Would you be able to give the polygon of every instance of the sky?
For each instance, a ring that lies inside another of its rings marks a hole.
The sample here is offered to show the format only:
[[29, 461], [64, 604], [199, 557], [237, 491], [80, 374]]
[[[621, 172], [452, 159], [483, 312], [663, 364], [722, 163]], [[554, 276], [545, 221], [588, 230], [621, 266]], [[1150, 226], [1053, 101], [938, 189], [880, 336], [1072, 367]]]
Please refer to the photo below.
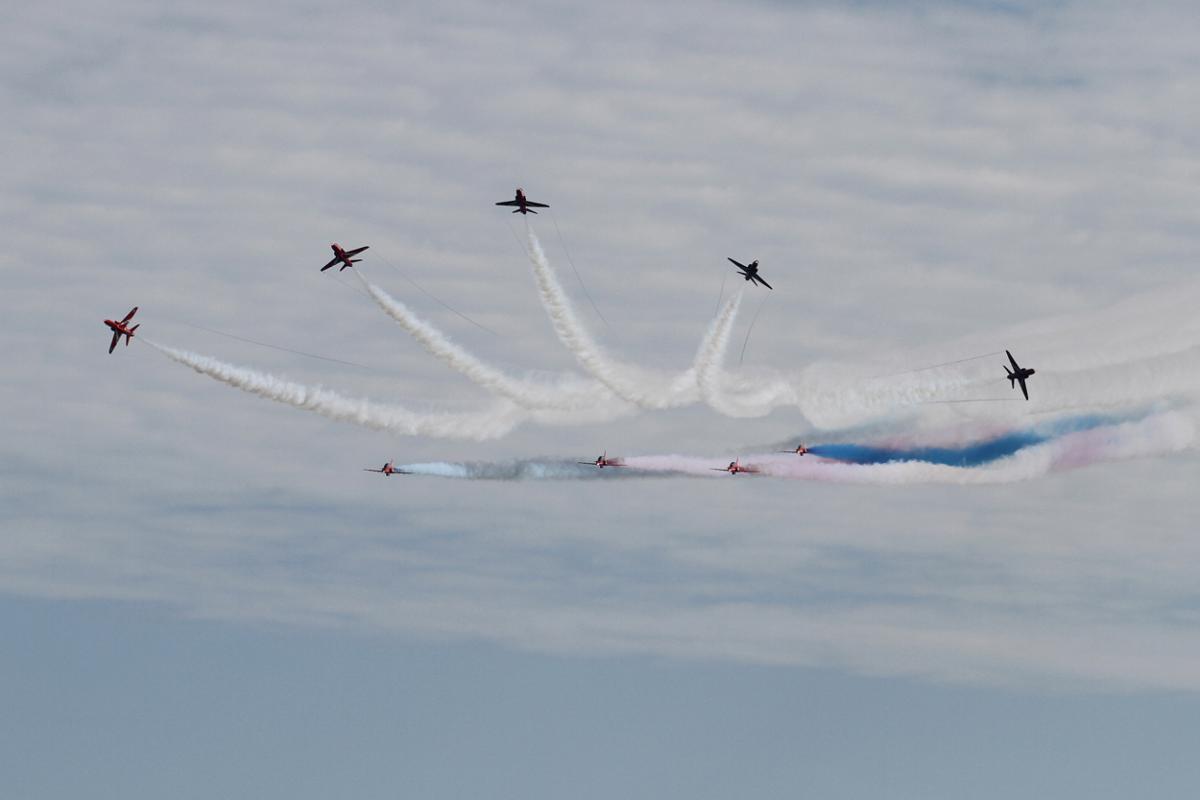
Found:
[[[1196, 11], [1185, 4], [773, 3], [450, 4], [153, 3], [113, 0], [18, 8], [0, 33], [0, 142], [8, 156], [0, 202], [9, 345], [0, 384], [0, 610], [4, 769], [29, 797], [254, 796], [729, 796], [1123, 796], [1151, 785], [1169, 797], [1196, 783], [1182, 750], [1197, 711], [1196, 426], [1200, 424], [1197, 139]], [[1000, 438], [1023, 449], [965, 467], [920, 461], [932, 448], [959, 453]], [[109, 357], [103, 323], [137, 304], [141, 330]], [[320, 272], [333, 242], [371, 246], [355, 273]], [[1037, 370], [1025, 404], [1000, 372], [1006, 348]], [[552, 208], [527, 221], [493, 205], [520, 187]], [[726, 257], [758, 261], [775, 291], [739, 287]], [[908, 455], [904, 463], [866, 465], [829, 462], [869, 447]], [[600, 472], [574, 464], [606, 451], [639, 466]], [[771, 474], [730, 477], [711, 471], [738, 456]], [[385, 478], [360, 471], [392, 459], [426, 474]], [[803, 441], [815, 451], [804, 459], [772, 453]]]

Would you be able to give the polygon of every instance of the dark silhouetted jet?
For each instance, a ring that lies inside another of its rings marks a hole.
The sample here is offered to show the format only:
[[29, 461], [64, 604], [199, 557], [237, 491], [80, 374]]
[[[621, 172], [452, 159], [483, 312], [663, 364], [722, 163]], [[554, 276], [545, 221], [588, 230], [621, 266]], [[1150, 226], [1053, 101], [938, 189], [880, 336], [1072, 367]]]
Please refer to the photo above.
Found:
[[546, 204], [531, 201], [526, 198], [523, 189], [517, 187], [514, 200], [497, 202], [495, 205], [500, 206], [517, 206], [512, 213], [518, 213], [525, 214], [529, 213], [538, 214], [533, 208], [546, 208], [550, 207]]
[[1005, 366], [1007, 376], [1010, 381], [1010, 386], [1015, 387], [1018, 382], [1026, 400], [1028, 400], [1029, 396], [1026, 384], [1026, 379], [1035, 374], [1036, 370], [1032, 368], [1022, 368], [1019, 366], [1010, 352], [1005, 350], [1013, 369], [1011, 371]]
[[742, 264], [731, 258], [727, 259], [738, 268], [746, 281], [759, 283], [769, 289], [774, 288], [762, 278], [758, 273], [758, 261], [754, 260], [748, 265]]

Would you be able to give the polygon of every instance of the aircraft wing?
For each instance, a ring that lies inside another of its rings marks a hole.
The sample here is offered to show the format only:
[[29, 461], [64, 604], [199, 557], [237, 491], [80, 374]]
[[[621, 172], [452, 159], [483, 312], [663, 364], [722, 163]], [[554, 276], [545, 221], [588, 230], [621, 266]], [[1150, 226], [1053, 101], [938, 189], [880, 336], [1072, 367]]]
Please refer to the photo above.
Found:
[[121, 321], [122, 323], [126, 323], [131, 320], [131, 319], [136, 313], [138, 311], [138, 307], [135, 306]]
[[525, 205], [529, 207], [548, 208], [548, 204], [538, 203], [539, 202], [526, 201]]
[[[512, 200], [508, 201], [504, 201], [495, 203], [495, 205], [500, 206], [520, 206], [521, 204], [516, 200]], [[528, 203], [526, 205], [534, 205]]]
[[744, 271], [749, 269], [746, 265], [742, 264], [734, 259], [727, 257], [727, 259], [736, 266]]
[[326, 265], [322, 267], [320, 271], [324, 271], [328, 269], [333, 266], [340, 261], [340, 257], [335, 257], [326, 264]]
[[1009, 350], [1005, 351], [1014, 371], [1019, 371], [1020, 368]]
[[1028, 393], [1025, 379], [1018, 379], [1018, 380], [1024, 396], [1026, 400], [1029, 400], [1029, 396]]
[[108, 352], [111, 354], [115, 348], [119, 341], [121, 334], [118, 332], [114, 332], [111, 340], [110, 347]]
[[752, 276], [752, 280], [762, 284], [764, 286], [769, 289], [774, 289], [771, 285], [762, 278], [756, 274]]
[[364, 251], [370, 247], [368, 246], [364, 246], [346, 252], [347, 257], [353, 256], [358, 254]]

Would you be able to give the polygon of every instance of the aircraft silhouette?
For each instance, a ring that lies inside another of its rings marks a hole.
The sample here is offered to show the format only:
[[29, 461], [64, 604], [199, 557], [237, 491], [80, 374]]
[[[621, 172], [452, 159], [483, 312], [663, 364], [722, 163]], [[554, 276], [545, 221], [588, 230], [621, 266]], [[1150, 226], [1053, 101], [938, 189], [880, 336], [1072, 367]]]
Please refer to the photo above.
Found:
[[762, 278], [758, 273], [758, 261], [754, 260], [749, 265], [745, 265], [731, 258], [726, 258], [737, 267], [746, 281], [759, 283], [769, 289], [774, 288]]
[[518, 213], [525, 214], [529, 213], [538, 214], [532, 208], [549, 208], [547, 204], [534, 202], [527, 199], [522, 188], [517, 188], [515, 194], [514, 200], [498, 202], [494, 205], [501, 206], [517, 206], [512, 213]]
[[1032, 368], [1022, 368], [1018, 365], [1010, 351], [1005, 350], [1013, 369], [1010, 371], [1006, 364], [1005, 368], [1007, 376], [1010, 381], [1010, 386], [1015, 388], [1018, 382], [1026, 400], [1030, 400], [1026, 384], [1026, 379], [1035, 374], [1036, 370]]

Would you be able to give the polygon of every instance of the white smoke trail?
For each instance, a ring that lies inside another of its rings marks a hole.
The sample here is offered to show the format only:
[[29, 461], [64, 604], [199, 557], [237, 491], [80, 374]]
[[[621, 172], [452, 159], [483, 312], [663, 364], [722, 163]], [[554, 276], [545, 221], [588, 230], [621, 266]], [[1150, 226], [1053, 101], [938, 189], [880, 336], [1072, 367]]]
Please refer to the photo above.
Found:
[[609, 356], [591, 336], [576, 313], [547, 258], [531, 226], [527, 225], [527, 247], [540, 297], [560, 341], [570, 350], [582, 367], [619, 397], [640, 407], [648, 409], [663, 409], [681, 406], [695, 401], [694, 378], [688, 384], [644, 370], [617, 362]]
[[357, 273], [367, 291], [384, 312], [408, 332], [431, 354], [482, 387], [529, 409], [550, 409], [562, 411], [607, 409], [613, 417], [631, 410], [607, 388], [597, 382], [564, 375], [555, 385], [514, 378], [487, 364], [466, 350], [436, 328], [416, 315], [401, 302]]
[[310, 387], [250, 369], [228, 364], [212, 358], [158, 344], [145, 338], [139, 339], [174, 361], [228, 385], [263, 398], [320, 414], [328, 418], [403, 435], [475, 440], [485, 440], [504, 436], [528, 416], [510, 403], [503, 403], [488, 411], [474, 413], [420, 414], [400, 406], [379, 404], [365, 399], [353, 399], [319, 387]]
[[772, 372], [753, 379], [745, 372], [735, 379], [722, 369], [732, 334], [732, 323], [744, 294], [744, 289], [735, 293], [716, 320], [696, 359], [697, 366], [696, 377], [702, 399], [712, 408], [722, 414], [733, 417], [756, 417], [765, 415], [775, 408], [796, 403], [796, 395], [793, 384], [781, 375]]
[[692, 365], [684, 371], [672, 376], [621, 363], [613, 359], [596, 343], [580, 320], [557, 278], [532, 228], [527, 225], [528, 249], [540, 297], [559, 339], [572, 353], [584, 369], [620, 397], [642, 408], [657, 410], [687, 406], [700, 400], [697, 376], [710, 368], [711, 360], [720, 357], [724, 350], [716, 344], [722, 340], [727, 343], [742, 295], [740, 291], [727, 303], [710, 324], [698, 348]]
[[[720, 413], [732, 416], [740, 416], [722, 390], [721, 381], [722, 374], [721, 369], [731, 336], [733, 319], [736, 315], [744, 295], [744, 288], [739, 288], [725, 304], [712, 327], [713, 335], [704, 342], [696, 360], [699, 366], [695, 374], [701, 397], [709, 406]], [[723, 320], [728, 320], [728, 324], [721, 325]]]
[[934, 404], [953, 403], [936, 410], [983, 419], [1011, 420], [1033, 413], [1094, 408], [1107, 409], [1161, 399], [1200, 399], [1200, 316], [1194, 312], [1200, 303], [1200, 280], [1135, 297], [1108, 308], [1030, 322], [1003, 330], [980, 333], [919, 351], [881, 356], [890, 371], [903, 364], [925, 364], [958, 359], [970, 354], [1009, 348], [1023, 365], [1038, 369], [1029, 382], [1029, 403], [1003, 377], [1004, 356], [881, 377], [868, 377], [880, 371], [880, 359], [870, 365], [815, 363], [804, 370], [798, 382], [797, 403], [806, 418], [819, 428], [850, 427], [902, 411], [932, 413]]
[[575, 356], [584, 369], [620, 397], [641, 407], [654, 410], [685, 406], [702, 399], [720, 413], [735, 417], [763, 416], [775, 408], [796, 403], [796, 393], [790, 381], [774, 373], [758, 376], [745, 372], [733, 380], [719, 370], [728, 348], [733, 325], [744, 294], [744, 286], [723, 306], [708, 328], [690, 368], [674, 376], [666, 376], [615, 361], [592, 339], [570, 303], [531, 226], [527, 226], [528, 248], [541, 298], [560, 340]]
[[1036, 414], [1066, 411], [1105, 410], [1142, 405], [1159, 400], [1193, 402], [1200, 399], [1200, 344], [1156, 355], [1149, 344], [1142, 353], [1128, 352], [1126, 361], [1097, 363], [1088, 358], [1082, 367], [1071, 368], [1076, 363], [1069, 352], [1022, 359], [1022, 366], [1035, 366], [1038, 372], [1028, 380], [1029, 402], [1006, 380], [1000, 363], [989, 360], [913, 374], [878, 379], [854, 377], [853, 368], [817, 364], [805, 371], [804, 385], [810, 388], [798, 402], [805, 416], [820, 428], [848, 427], [904, 409], [929, 411], [931, 404], [953, 404], [956, 412], [973, 418], [1012, 421]]

